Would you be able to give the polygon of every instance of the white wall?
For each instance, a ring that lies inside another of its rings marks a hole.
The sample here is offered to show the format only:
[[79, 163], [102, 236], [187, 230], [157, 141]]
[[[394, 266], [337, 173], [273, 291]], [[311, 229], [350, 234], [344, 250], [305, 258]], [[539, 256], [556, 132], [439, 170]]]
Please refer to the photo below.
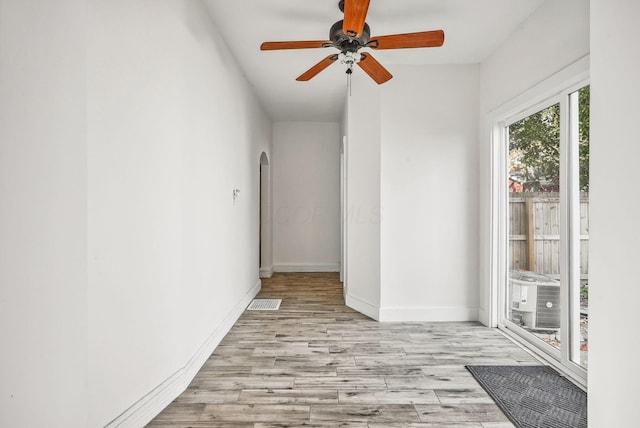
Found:
[[510, 36], [506, 42], [480, 65], [480, 120], [479, 185], [480, 209], [479, 213], [480, 235], [479, 267], [480, 277], [480, 321], [488, 325], [493, 324], [490, 316], [492, 280], [491, 276], [491, 253], [495, 250], [491, 242], [491, 193], [492, 173], [491, 121], [494, 113], [523, 93], [537, 86], [541, 93], [551, 87], [543, 88], [541, 82], [564, 70], [570, 72], [567, 68], [589, 54], [589, 0], [548, 0], [540, 6], [518, 30]]
[[[174, 379], [202, 363], [258, 288], [259, 167], [261, 151], [269, 151], [271, 125], [250, 92], [235, 61], [211, 23], [203, 4], [189, 0], [139, 1], [123, 0], [91, 3], [88, 71], [89, 253], [89, 377], [91, 426], [103, 426], [158, 386], [179, 389], [187, 375]], [[240, 189], [239, 198], [233, 203], [231, 190]]]
[[381, 321], [444, 321], [478, 320], [478, 198], [477, 194], [478, 154], [478, 65], [428, 66], [397, 66], [393, 68], [395, 78], [382, 87], [381, 134], [381, 203], [383, 210], [381, 229]]
[[[77, 427], [115, 425], [141, 427], [183, 389], [261, 285], [258, 276], [259, 190], [260, 153], [270, 153], [271, 125], [199, 0], [124, 1], [68, 0], [58, 1], [1, 1], [0, 7], [0, 266], [1, 368], [0, 425], [28, 427], [54, 426]], [[233, 188], [241, 189], [240, 198], [233, 204]]]
[[340, 149], [341, 139], [338, 123], [291, 122], [278, 122], [273, 125], [273, 254], [275, 271], [338, 271], [340, 259]]
[[84, 80], [85, 11], [81, 0], [41, 1], [0, 1], [0, 347], [0, 427], [86, 426], [87, 313], [87, 274], [86, 227], [87, 215]]
[[347, 222], [347, 249], [346, 302], [350, 306], [380, 321], [421, 320], [477, 320], [478, 293], [477, 282], [478, 260], [477, 181], [478, 66], [408, 66], [394, 65], [395, 79], [379, 87], [364, 73], [354, 73], [352, 95], [348, 97]]
[[640, 233], [637, 226], [640, 204], [632, 191], [622, 183], [632, 183], [631, 189], [637, 188], [637, 165], [640, 158], [640, 145], [638, 141], [638, 100], [640, 96], [640, 83], [637, 77], [640, 66], [640, 52], [637, 47], [640, 34], [638, 23], [640, 3], [628, 0], [591, 0], [591, 122], [590, 199], [589, 376], [589, 427], [629, 427], [638, 425], [637, 398], [637, 387], [640, 383], [640, 375], [637, 369], [638, 351], [635, 328], [638, 324], [638, 304], [640, 293], [637, 266], [640, 259]]
[[347, 96], [347, 107], [346, 194], [346, 274], [345, 278], [346, 290], [345, 300], [347, 305], [374, 319], [379, 319], [380, 295], [380, 223], [381, 219], [380, 192], [380, 119], [381, 115], [380, 88], [365, 74], [356, 70], [353, 75], [351, 96]]

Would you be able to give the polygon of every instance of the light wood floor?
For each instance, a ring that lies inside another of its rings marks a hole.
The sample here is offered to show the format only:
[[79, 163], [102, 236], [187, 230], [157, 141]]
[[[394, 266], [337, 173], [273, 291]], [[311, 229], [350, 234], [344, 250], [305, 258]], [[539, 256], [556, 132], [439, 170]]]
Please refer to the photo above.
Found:
[[494, 330], [472, 323], [378, 323], [346, 307], [342, 297], [342, 286], [336, 274], [277, 274], [265, 280], [259, 298], [283, 298], [280, 311], [246, 311], [208, 360], [187, 390], [148, 425], [153, 428], [327, 426], [360, 427], [419, 427], [454, 426], [494, 428], [512, 426], [494, 403], [463, 366], [470, 364], [539, 364], [535, 359]]

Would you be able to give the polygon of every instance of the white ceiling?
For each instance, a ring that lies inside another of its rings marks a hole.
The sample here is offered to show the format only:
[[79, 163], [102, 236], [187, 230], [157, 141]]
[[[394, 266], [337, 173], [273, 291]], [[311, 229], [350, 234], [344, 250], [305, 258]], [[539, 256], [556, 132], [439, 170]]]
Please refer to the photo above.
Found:
[[[276, 121], [338, 121], [342, 113], [346, 88], [346, 78], [343, 65], [336, 63], [308, 82], [298, 82], [294, 79], [332, 52], [338, 52], [333, 48], [277, 51], [260, 51], [259, 46], [264, 41], [327, 40], [331, 24], [343, 18], [336, 0], [204, 0], [215, 22], [269, 115]], [[374, 36], [441, 29], [445, 31], [445, 45], [440, 48], [389, 50], [375, 52], [375, 57], [392, 73], [395, 64], [459, 64], [480, 62], [502, 43], [544, 0], [371, 0], [367, 21]], [[356, 66], [354, 73], [363, 72]]]

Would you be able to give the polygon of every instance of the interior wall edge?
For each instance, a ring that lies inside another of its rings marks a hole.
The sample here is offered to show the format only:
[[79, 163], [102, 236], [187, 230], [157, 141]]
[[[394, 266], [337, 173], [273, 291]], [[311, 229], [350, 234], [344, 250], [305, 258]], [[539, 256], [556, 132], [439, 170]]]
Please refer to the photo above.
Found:
[[376, 321], [380, 321], [380, 308], [357, 297], [349, 293], [345, 294], [345, 305], [371, 318]]
[[490, 327], [494, 327], [491, 325], [490, 312], [483, 308], [478, 308], [478, 320], [476, 320], [485, 326]]

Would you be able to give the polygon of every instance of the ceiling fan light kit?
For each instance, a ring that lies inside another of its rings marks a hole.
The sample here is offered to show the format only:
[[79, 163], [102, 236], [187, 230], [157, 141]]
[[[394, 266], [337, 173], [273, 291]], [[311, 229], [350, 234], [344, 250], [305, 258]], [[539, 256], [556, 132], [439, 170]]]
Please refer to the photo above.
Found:
[[305, 41], [266, 42], [261, 45], [261, 50], [276, 50], [322, 48], [333, 47], [339, 50], [339, 54], [329, 55], [297, 78], [298, 81], [308, 81], [338, 60], [347, 66], [346, 74], [350, 75], [354, 64], [358, 64], [371, 78], [380, 85], [393, 77], [369, 52], [363, 53], [359, 52], [361, 48], [380, 49], [397, 49], [435, 47], [441, 47], [444, 42], [444, 32], [440, 30], [372, 37], [369, 25], [365, 22], [369, 6], [370, 0], [340, 0], [338, 5], [345, 18], [333, 24], [329, 32], [329, 40]]

